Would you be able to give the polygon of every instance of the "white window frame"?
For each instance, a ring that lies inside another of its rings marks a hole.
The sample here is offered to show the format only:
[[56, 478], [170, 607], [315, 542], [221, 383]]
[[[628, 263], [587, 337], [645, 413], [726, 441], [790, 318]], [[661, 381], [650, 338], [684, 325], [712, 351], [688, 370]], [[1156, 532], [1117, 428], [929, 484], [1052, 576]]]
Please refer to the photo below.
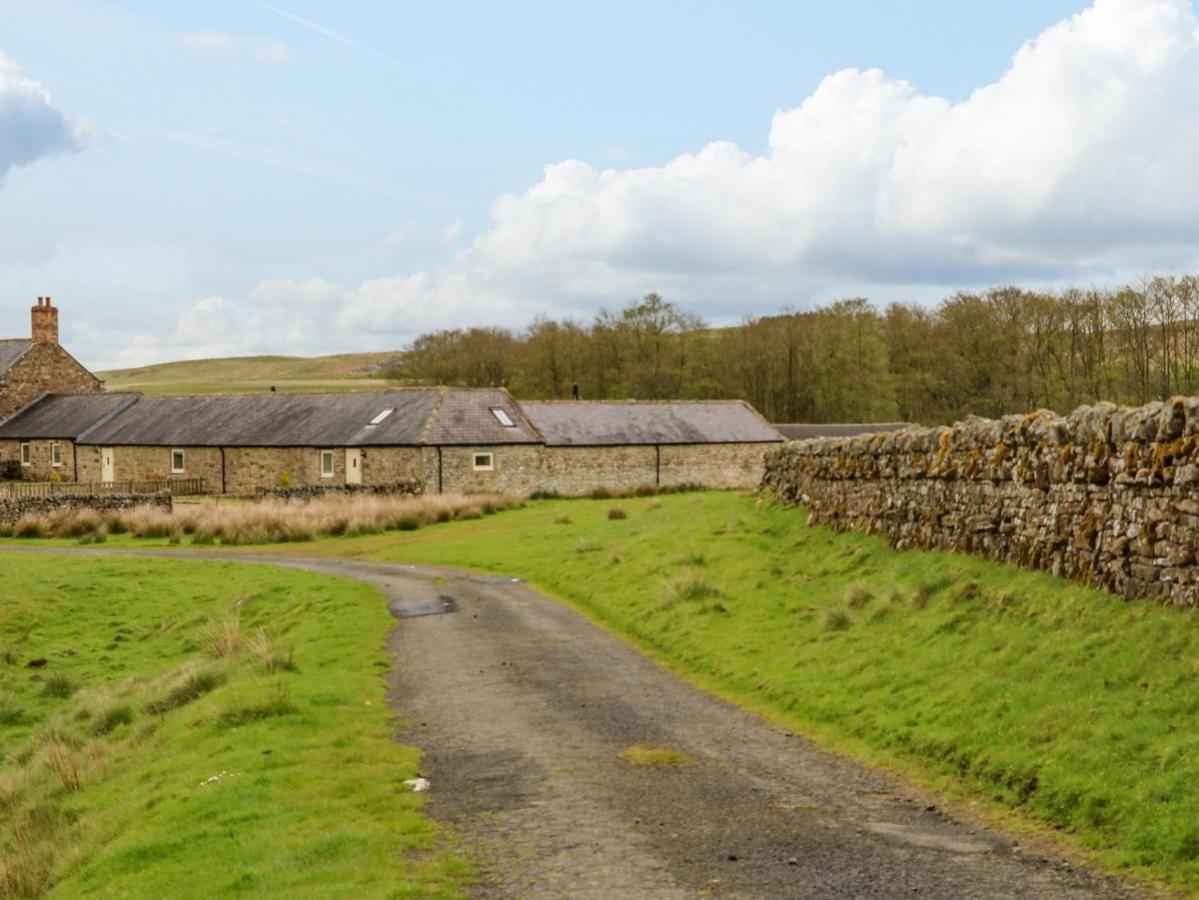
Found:
[[[319, 469], [321, 478], [333, 478], [335, 473], [334, 450], [320, 450]], [[328, 460], [328, 469], [326, 472], [326, 460]]]
[[[170, 463], [170, 468], [171, 474], [183, 474], [186, 470], [186, 454], [184, 449], [174, 448], [171, 450]], [[180, 464], [176, 467], [176, 454], [179, 458]]]
[[20, 464], [24, 467], [30, 467], [32, 464], [32, 448], [30, 442], [22, 442], [20, 445]]
[[[473, 471], [494, 471], [494, 452], [476, 452], [472, 454]], [[480, 460], [486, 458], [486, 463], [481, 463]]]
[[515, 428], [516, 424], [511, 418], [506, 410], [501, 407], [491, 407], [490, 410], [499, 423], [506, 428]]
[[61, 444], [57, 441], [52, 441], [50, 444], [51, 466], [55, 468], [61, 468], [63, 465], [61, 449]]

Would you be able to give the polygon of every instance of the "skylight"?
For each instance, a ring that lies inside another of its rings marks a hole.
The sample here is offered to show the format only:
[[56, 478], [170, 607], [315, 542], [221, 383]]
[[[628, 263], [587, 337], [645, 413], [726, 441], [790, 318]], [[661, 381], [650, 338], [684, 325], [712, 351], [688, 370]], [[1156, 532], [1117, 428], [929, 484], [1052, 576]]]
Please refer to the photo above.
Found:
[[394, 408], [386, 408], [377, 414], [369, 423], [370, 426], [376, 426], [380, 424], [390, 416], [394, 412]]
[[497, 420], [506, 428], [516, 428], [515, 424], [503, 408], [496, 408], [494, 407], [490, 410]]

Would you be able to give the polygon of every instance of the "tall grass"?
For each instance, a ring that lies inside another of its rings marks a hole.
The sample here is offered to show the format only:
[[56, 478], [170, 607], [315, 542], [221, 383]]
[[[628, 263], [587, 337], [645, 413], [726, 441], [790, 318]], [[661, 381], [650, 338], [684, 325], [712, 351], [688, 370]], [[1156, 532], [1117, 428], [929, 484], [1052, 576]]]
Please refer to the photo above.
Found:
[[13, 524], [0, 527], [0, 536], [74, 538], [87, 542], [102, 541], [110, 534], [127, 533], [138, 538], [166, 538], [178, 543], [184, 535], [191, 535], [193, 543], [235, 545], [307, 541], [322, 535], [362, 535], [394, 530], [412, 530], [438, 522], [476, 518], [521, 504], [519, 500], [503, 495], [481, 495], [398, 496], [329, 495], [308, 501], [266, 500], [254, 504], [230, 505], [211, 501], [177, 506], [172, 512], [146, 504], [128, 509], [101, 512], [88, 508], [64, 507], [47, 514], [27, 514]]

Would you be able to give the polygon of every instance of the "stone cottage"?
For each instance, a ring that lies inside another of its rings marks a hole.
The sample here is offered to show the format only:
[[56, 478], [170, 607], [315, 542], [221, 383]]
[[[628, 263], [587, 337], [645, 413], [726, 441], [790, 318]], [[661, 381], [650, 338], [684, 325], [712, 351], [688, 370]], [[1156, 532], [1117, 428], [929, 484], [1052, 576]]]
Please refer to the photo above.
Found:
[[203, 478], [208, 491], [240, 495], [278, 486], [381, 484], [415, 480], [429, 493], [494, 491], [523, 495], [544, 491], [576, 496], [599, 489], [620, 490], [693, 484], [715, 487], [754, 487], [763, 475], [765, 450], [782, 439], [748, 406], [740, 402], [662, 403], [519, 403], [502, 389], [415, 388], [380, 392], [176, 397], [146, 397], [136, 394], [46, 394], [0, 424], [0, 459], [20, 459], [25, 478], [101, 482]]
[[39, 297], [31, 312], [31, 338], [0, 339], [0, 422], [46, 392], [85, 394], [100, 392], [103, 388], [102, 383], [59, 345], [58, 310], [48, 297]]
[[542, 491], [569, 495], [693, 484], [714, 487], [755, 487], [762, 477], [766, 449], [783, 438], [750, 407], [741, 401], [518, 403], [503, 389], [415, 388], [374, 392], [146, 397], [136, 393], [112, 393], [58, 345], [58, 311], [45, 297], [32, 310], [32, 339], [0, 342], [0, 469], [30, 481], [115, 482], [203, 478], [207, 492], [252, 496], [258, 488], [387, 484], [416, 481], [429, 494], [492, 491], [521, 495]]

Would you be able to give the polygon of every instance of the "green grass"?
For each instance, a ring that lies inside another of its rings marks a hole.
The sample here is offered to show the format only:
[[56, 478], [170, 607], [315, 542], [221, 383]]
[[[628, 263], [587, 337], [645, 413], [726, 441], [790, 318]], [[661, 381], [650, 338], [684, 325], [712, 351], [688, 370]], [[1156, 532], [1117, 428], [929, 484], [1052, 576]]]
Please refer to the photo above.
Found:
[[434, 526], [413, 534], [318, 541], [293, 551], [442, 564], [520, 575], [576, 606], [695, 682], [836, 748], [906, 772], [935, 787], [1001, 810], [1009, 824], [1058, 834], [1110, 868], [1199, 890], [1199, 614], [1120, 599], [1042, 574], [940, 552], [894, 551], [882, 539], [805, 527], [805, 512], [729, 492], [622, 500], [628, 519], [610, 520], [605, 501], [550, 500], [476, 521]]
[[268, 392], [273, 385], [281, 392], [361, 390], [382, 390], [395, 384], [372, 377], [379, 368], [393, 361], [398, 354], [392, 351], [313, 357], [266, 356], [223, 358], [174, 362], [131, 369], [113, 370], [97, 373], [109, 391], [139, 391], [149, 394], [257, 393]]
[[[383, 680], [391, 664], [383, 642], [392, 622], [376, 590], [356, 582], [266, 567], [164, 560], [4, 556], [0, 592], [0, 897], [52, 885], [51, 896], [214, 897], [234, 895], [336, 897], [458, 896], [469, 873], [402, 782], [417, 773], [418, 752], [396, 743]], [[37, 658], [48, 660], [41, 668], [25, 668]]]

